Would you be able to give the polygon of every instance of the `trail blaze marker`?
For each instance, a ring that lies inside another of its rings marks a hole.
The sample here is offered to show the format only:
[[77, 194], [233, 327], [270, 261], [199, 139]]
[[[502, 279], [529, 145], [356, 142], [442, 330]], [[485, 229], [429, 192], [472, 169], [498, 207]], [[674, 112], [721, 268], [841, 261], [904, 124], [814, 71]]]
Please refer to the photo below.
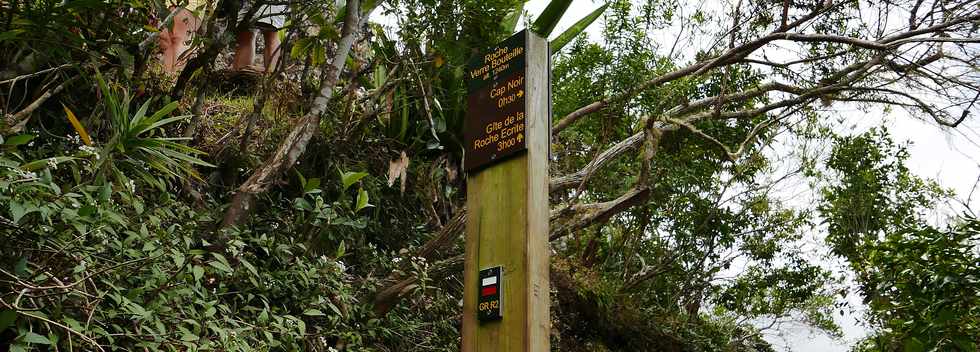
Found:
[[481, 322], [485, 322], [499, 320], [502, 318], [501, 309], [502, 302], [501, 291], [502, 282], [501, 267], [498, 266], [481, 270], [479, 276], [480, 280], [478, 306], [478, 317]]
[[523, 31], [497, 44], [467, 66], [468, 104], [464, 133], [465, 147], [464, 168], [467, 172], [467, 211], [462, 340], [462, 352], [549, 352], [550, 330], [548, 264], [549, 249], [548, 242], [548, 157], [550, 141], [550, 54], [547, 40], [529, 31]]

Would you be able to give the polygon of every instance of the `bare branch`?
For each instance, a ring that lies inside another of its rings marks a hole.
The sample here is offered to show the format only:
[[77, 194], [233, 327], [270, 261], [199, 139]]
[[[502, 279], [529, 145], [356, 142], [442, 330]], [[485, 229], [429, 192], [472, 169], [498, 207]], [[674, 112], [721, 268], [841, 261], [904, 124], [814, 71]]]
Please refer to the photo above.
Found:
[[59, 70], [73, 66], [73, 64], [64, 64], [59, 66], [53, 67], [36, 72], [28, 74], [23, 75], [6, 80], [0, 81], [0, 84], [15, 83], [16, 81], [26, 79], [40, 75], [50, 72]]
[[637, 147], [642, 143], [645, 133], [641, 131], [634, 134], [602, 152], [598, 155], [580, 170], [572, 174], [565, 175], [552, 179], [550, 183], [550, 193], [554, 193], [562, 191], [572, 187], [581, 182], [589, 175], [594, 173], [610, 162], [616, 159], [631, 150]]
[[[572, 232], [586, 227], [592, 224], [603, 222], [615, 215], [648, 199], [650, 195], [650, 190], [645, 186], [637, 186], [622, 195], [614, 200], [604, 202], [576, 205], [571, 207], [572, 219], [568, 220], [553, 228], [549, 237], [549, 241], [553, 241], [562, 237]], [[562, 215], [553, 211], [552, 214], [552, 222], [556, 221], [555, 217]]]
[[23, 129], [29, 121], [32, 113], [50, 98], [58, 94], [62, 91], [69, 85], [76, 80], [80, 76], [75, 76], [68, 79], [51, 89], [46, 91], [33, 102], [19, 112], [9, 115], [4, 119], [10, 133], [16, 133], [22, 131]]
[[790, 33], [786, 31], [795, 28], [839, 5], [839, 3], [823, 7], [769, 34], [730, 49], [713, 58], [701, 61], [644, 82], [632, 89], [614, 96], [596, 101], [570, 113], [557, 121], [552, 132], [557, 134], [582, 118], [605, 108], [614, 102], [629, 100], [648, 88], [665, 84], [684, 77], [695, 77], [716, 68], [738, 62], [743, 62], [749, 54], [770, 43], [780, 40], [809, 43], [826, 42], [846, 44], [858, 48], [887, 52], [908, 43], [945, 41], [974, 43], [976, 39], [934, 38], [912, 38], [923, 34], [939, 32], [954, 26], [974, 21], [980, 20], [980, 14], [961, 17], [927, 27], [900, 33], [875, 41], [858, 38], [825, 34]]
[[315, 99], [310, 110], [292, 129], [273, 155], [242, 184], [238, 188], [229, 207], [226, 211], [222, 224], [223, 228], [237, 225], [254, 206], [254, 200], [256, 195], [264, 192], [281, 177], [282, 173], [294, 164], [305, 151], [308, 144], [318, 129], [320, 120], [334, 94], [340, 75], [346, 64], [347, 58], [357, 34], [356, 28], [362, 27], [373, 8], [368, 10], [366, 14], [360, 14], [360, 1], [352, 0], [347, 3], [347, 10], [338, 46], [321, 88], [319, 95]]

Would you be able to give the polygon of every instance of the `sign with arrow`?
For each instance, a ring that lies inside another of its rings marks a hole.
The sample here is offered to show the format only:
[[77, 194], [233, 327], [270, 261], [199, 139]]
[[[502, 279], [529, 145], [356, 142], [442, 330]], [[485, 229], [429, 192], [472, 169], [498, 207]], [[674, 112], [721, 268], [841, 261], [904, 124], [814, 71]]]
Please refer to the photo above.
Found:
[[467, 67], [468, 91], [467, 111], [464, 132], [466, 147], [464, 166], [465, 171], [473, 171], [491, 164], [522, 151], [526, 150], [525, 135], [526, 124], [525, 87], [526, 63], [525, 56], [526, 33], [522, 31], [512, 36], [469, 63]]
[[549, 207], [548, 203], [550, 127], [550, 45], [545, 37], [532, 31], [522, 31], [487, 50], [469, 63], [464, 74], [468, 81], [468, 104], [464, 130], [465, 143], [464, 168], [467, 172], [466, 201], [467, 210], [463, 302], [461, 352], [503, 351], [514, 352], [549, 351], [550, 318], [548, 260]]

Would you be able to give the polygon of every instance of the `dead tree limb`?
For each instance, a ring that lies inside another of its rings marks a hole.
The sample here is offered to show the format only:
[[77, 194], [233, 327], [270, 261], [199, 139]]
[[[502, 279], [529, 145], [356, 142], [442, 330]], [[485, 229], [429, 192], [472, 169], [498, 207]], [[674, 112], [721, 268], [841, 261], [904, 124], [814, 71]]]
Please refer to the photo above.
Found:
[[299, 157], [304, 153], [309, 142], [319, 129], [320, 120], [335, 92], [337, 82], [346, 64], [347, 58], [363, 20], [369, 17], [370, 10], [361, 15], [359, 0], [348, 1], [341, 37], [333, 60], [329, 66], [319, 94], [314, 100], [311, 110], [299, 120], [274, 153], [237, 189], [229, 207], [226, 211], [222, 223], [223, 228], [238, 225], [253, 208], [256, 196], [268, 190], [271, 185], [278, 181], [284, 172], [295, 164]]
[[62, 91], [80, 76], [75, 76], [64, 81], [53, 88], [46, 91], [25, 108], [18, 112], [5, 117], [5, 122], [9, 132], [12, 133], [17, 133], [21, 132], [29, 121], [33, 112], [36, 110], [48, 100]]

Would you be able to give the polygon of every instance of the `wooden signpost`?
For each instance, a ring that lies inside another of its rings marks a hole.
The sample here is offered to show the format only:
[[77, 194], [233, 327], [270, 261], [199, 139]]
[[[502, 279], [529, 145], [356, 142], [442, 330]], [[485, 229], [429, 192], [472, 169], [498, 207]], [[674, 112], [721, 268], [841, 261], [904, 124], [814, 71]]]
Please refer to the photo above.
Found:
[[548, 163], [550, 140], [550, 56], [547, 40], [532, 32], [525, 30], [505, 40], [468, 65], [466, 74], [469, 81], [468, 109], [464, 131], [466, 149], [464, 168], [467, 172], [467, 215], [462, 338], [462, 352], [549, 352], [550, 317], [549, 312], [549, 245]]

